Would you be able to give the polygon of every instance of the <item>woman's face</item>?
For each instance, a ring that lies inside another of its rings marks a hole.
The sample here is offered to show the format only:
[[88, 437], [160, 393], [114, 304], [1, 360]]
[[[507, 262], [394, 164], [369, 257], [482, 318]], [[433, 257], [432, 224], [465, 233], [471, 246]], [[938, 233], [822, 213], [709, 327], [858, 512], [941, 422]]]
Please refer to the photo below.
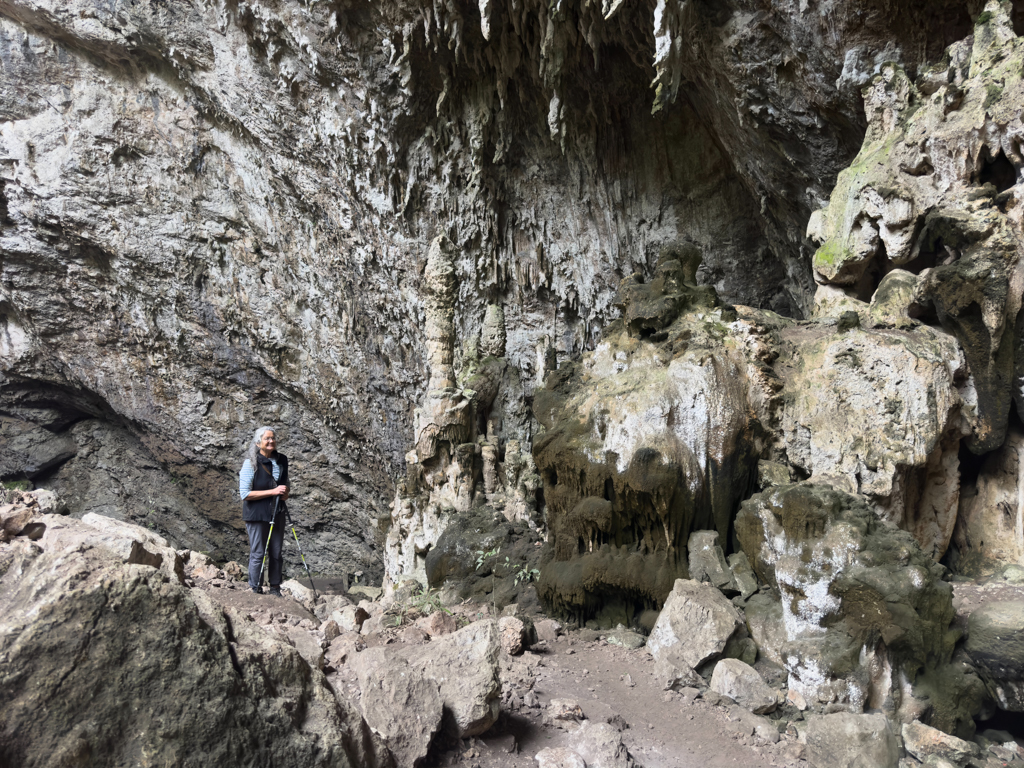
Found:
[[265, 456], [269, 456], [276, 451], [276, 442], [274, 432], [268, 431], [263, 433], [259, 443], [260, 452]]

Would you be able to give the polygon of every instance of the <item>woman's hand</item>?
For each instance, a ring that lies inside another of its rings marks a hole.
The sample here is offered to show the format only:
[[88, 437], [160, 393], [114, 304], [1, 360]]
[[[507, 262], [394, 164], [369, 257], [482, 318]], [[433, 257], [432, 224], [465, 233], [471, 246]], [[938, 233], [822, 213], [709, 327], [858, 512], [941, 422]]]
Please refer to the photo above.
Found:
[[279, 485], [273, 490], [273, 495], [282, 496], [286, 501], [288, 497], [288, 486], [284, 485]]

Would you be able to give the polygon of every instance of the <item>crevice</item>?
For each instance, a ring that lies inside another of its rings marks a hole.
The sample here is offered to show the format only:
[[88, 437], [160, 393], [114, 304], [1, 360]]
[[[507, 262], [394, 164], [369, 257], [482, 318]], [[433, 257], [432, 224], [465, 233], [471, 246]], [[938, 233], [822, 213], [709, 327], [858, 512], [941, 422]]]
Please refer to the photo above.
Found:
[[995, 189], [997, 194], [1005, 192], [1017, 183], [1017, 172], [1013, 165], [1001, 150], [994, 158], [990, 153], [988, 147], [983, 147], [978, 162], [978, 170], [975, 177], [975, 182], [979, 185], [991, 184]]

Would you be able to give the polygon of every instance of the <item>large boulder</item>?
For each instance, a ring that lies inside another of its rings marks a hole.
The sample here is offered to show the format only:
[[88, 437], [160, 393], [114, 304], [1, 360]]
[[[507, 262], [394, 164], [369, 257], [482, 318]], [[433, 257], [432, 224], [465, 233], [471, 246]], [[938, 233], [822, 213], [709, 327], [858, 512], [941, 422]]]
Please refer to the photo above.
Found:
[[[953, 615], [951, 586], [942, 579], [944, 568], [923, 552], [910, 534], [880, 520], [864, 499], [828, 487], [804, 483], [772, 488], [745, 501], [736, 521], [737, 537], [761, 580], [773, 586], [781, 600], [785, 643], [767, 654], [779, 660], [789, 673], [789, 684], [812, 708], [843, 707], [854, 713], [876, 708], [913, 719], [922, 703], [904, 693], [902, 680], [912, 682], [948, 667], [958, 633], [950, 627]], [[953, 731], [959, 722], [970, 722], [973, 711], [946, 712], [939, 727]], [[760, 620], [764, 637], [778, 637], [767, 615]], [[936, 701], [935, 712], [946, 711]]]
[[739, 647], [739, 642], [747, 636], [741, 613], [715, 588], [695, 581], [679, 579], [667, 599], [647, 642], [647, 649], [656, 660], [668, 662], [682, 669], [701, 669]]
[[773, 689], [767, 685], [755, 669], [739, 659], [722, 659], [716, 664], [710, 683], [710, 688], [718, 694], [726, 696], [755, 714], [767, 714], [775, 710], [778, 704], [778, 697]]
[[932, 756], [946, 760], [962, 768], [979, 752], [978, 746], [972, 742], [963, 740], [916, 721], [902, 725], [902, 735], [906, 751], [924, 763]]
[[586, 768], [639, 768], [623, 742], [619, 730], [608, 723], [597, 723], [586, 720], [569, 737], [570, 747], [585, 760]]
[[807, 761], [816, 768], [897, 768], [900, 762], [900, 749], [890, 722], [883, 714], [856, 714], [841, 712], [827, 715], [811, 715], [806, 718], [806, 723], [801, 734], [807, 741]]
[[421, 764], [427, 754], [435, 734], [442, 728], [443, 706], [438, 687], [434, 682], [416, 673], [405, 659], [398, 655], [389, 653], [382, 647], [368, 649], [353, 656], [351, 664], [357, 674], [361, 690], [361, 706], [364, 718], [371, 728], [382, 737], [393, 755], [399, 768], [412, 768]]
[[256, 626], [245, 612], [220, 608], [197, 590], [187, 590], [161, 566], [126, 561], [119, 537], [105, 537], [84, 521], [48, 516], [46, 534], [37, 544], [20, 539], [0, 546], [9, 562], [0, 577], [0, 764], [31, 767], [59, 764], [178, 764], [239, 765], [264, 762], [285, 765], [336, 766], [384, 766], [390, 762], [387, 752], [347, 701], [336, 697], [320, 672], [312, 668], [290, 644]]
[[1017, 712], [1024, 712], [1024, 600], [987, 603], [972, 613], [969, 619], [967, 640], [964, 647], [991, 695], [1001, 709]]
[[[349, 662], [357, 671], [362, 692], [364, 713], [371, 726], [384, 737], [402, 765], [412, 766], [425, 756], [434, 735], [443, 728], [450, 731], [452, 736], [465, 738], [483, 733], [498, 719], [500, 701], [500, 639], [497, 621], [486, 620], [476, 622], [454, 633], [435, 637], [431, 642], [418, 645], [388, 646], [369, 650], [351, 657]], [[400, 704], [408, 711], [391, 711]]]

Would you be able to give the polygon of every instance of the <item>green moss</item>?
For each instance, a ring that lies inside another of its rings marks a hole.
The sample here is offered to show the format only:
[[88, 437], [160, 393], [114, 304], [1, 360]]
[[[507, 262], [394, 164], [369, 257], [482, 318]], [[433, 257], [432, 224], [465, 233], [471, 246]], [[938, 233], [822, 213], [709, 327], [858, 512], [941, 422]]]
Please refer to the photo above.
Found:
[[813, 268], [830, 267], [840, 265], [849, 259], [853, 255], [851, 250], [840, 245], [838, 241], [834, 240], [829, 240], [817, 250], [813, 258]]
[[1003, 87], [993, 84], [986, 84], [986, 97], [983, 103], [983, 109], [987, 109], [1001, 98], [1004, 90]]
[[993, 18], [993, 14], [988, 11], [984, 11], [979, 15], [975, 25], [987, 24]]

